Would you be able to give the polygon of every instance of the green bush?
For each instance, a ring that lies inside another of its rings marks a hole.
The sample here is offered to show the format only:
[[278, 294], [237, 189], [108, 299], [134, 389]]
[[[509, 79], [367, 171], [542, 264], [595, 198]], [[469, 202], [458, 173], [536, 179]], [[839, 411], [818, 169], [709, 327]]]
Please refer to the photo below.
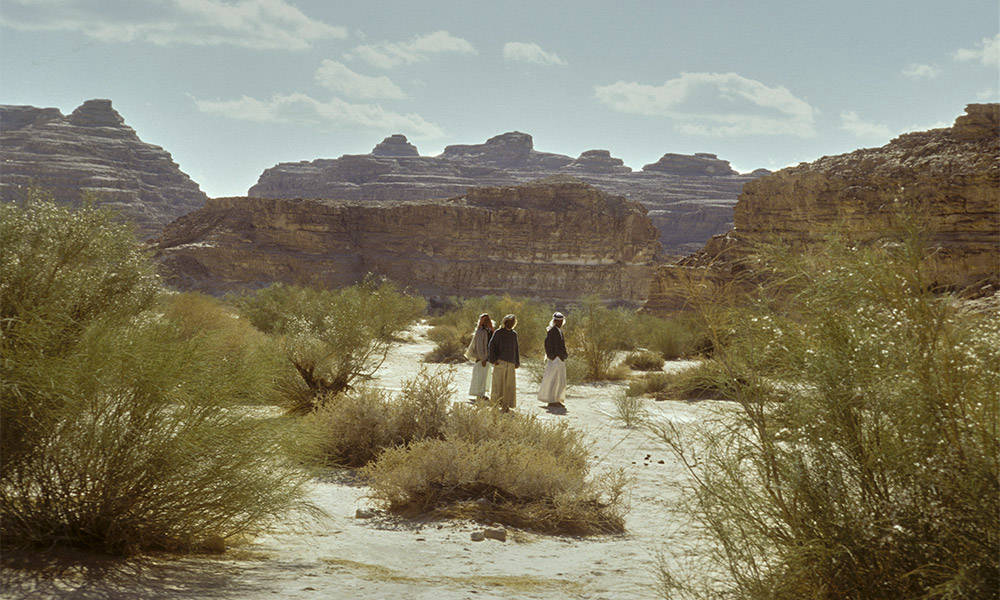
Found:
[[618, 352], [627, 344], [627, 330], [628, 316], [624, 311], [607, 308], [596, 296], [584, 298], [581, 306], [571, 314], [573, 321], [572, 328], [567, 331], [567, 344], [570, 348], [570, 354], [578, 356], [587, 367], [585, 379], [591, 381], [624, 379], [627, 375], [627, 368], [615, 362]]
[[643, 347], [659, 353], [665, 360], [672, 360], [710, 354], [712, 345], [709, 333], [704, 325], [700, 315], [693, 313], [682, 313], [665, 318], [641, 313], [631, 316], [629, 325], [630, 339], [636, 347]]
[[588, 479], [588, 449], [579, 433], [562, 423], [550, 424], [519, 414], [503, 414], [487, 408], [454, 406], [444, 439], [426, 439], [386, 451], [363, 470], [373, 488], [372, 496], [393, 511], [412, 511], [443, 516], [464, 516], [552, 533], [602, 533], [623, 531], [622, 498], [625, 482], [620, 474]]
[[5, 544], [74, 545], [119, 554], [148, 549], [184, 550], [219, 545], [219, 541], [258, 531], [291, 508], [309, 508], [301, 501], [305, 476], [284, 459], [282, 432], [276, 425], [252, 417], [236, 403], [259, 394], [244, 389], [256, 364], [249, 360], [234, 366], [219, 366], [228, 358], [226, 346], [209, 344], [182, 323], [150, 309], [159, 288], [152, 269], [127, 228], [115, 223], [110, 214], [87, 207], [75, 212], [37, 198], [25, 206], [0, 205], [0, 286], [2, 369], [3, 468], [0, 474], [0, 532]]
[[627, 392], [629, 396], [652, 395], [658, 400], [701, 400], [706, 399], [731, 400], [736, 398], [736, 386], [740, 385], [744, 380], [728, 371], [717, 361], [709, 359], [700, 361], [695, 366], [665, 373], [648, 373], [641, 377], [630, 381]]
[[622, 390], [614, 396], [615, 411], [613, 418], [622, 424], [625, 428], [633, 428], [645, 422], [648, 412], [645, 407], [642, 397], [636, 394], [631, 394], [626, 390]]
[[634, 370], [647, 371], [657, 371], [661, 370], [666, 362], [660, 353], [647, 350], [639, 350], [627, 354], [624, 361], [625, 365]]
[[428, 332], [429, 339], [437, 344], [425, 357], [425, 362], [440, 363], [461, 363], [469, 361], [465, 356], [465, 352], [472, 338], [472, 334], [451, 325], [438, 325], [432, 327]]
[[405, 295], [390, 283], [369, 282], [336, 290], [325, 290], [281, 284], [274, 284], [253, 294], [232, 298], [232, 302], [244, 317], [260, 330], [278, 337], [286, 355], [300, 377], [298, 383], [285, 385], [285, 403], [292, 414], [305, 414], [318, 408], [325, 400], [370, 378], [384, 361], [392, 344], [400, 333], [422, 314], [426, 306], [424, 299]]
[[730, 579], [722, 590], [716, 581], [686, 581], [681, 572], [664, 567], [662, 581], [670, 597], [797, 598], [996, 598], [1000, 589], [1000, 465], [998, 398], [1000, 394], [1000, 327], [995, 317], [962, 313], [952, 298], [933, 295], [926, 259], [930, 253], [909, 225], [900, 235], [863, 248], [840, 239], [811, 255], [780, 248], [759, 254], [759, 268], [769, 268], [781, 284], [780, 295], [762, 301], [728, 327], [729, 337], [715, 348], [714, 359], [729, 376], [737, 410], [726, 411], [716, 422], [683, 432], [665, 424], [658, 432], [696, 476], [687, 508], [703, 527], [712, 546], [707, 565], [687, 572], [728, 572]]
[[407, 380], [396, 398], [377, 388], [363, 386], [345, 393], [327, 402], [317, 411], [306, 417], [304, 427], [314, 441], [316, 454], [323, 463], [336, 466], [361, 467], [374, 459], [385, 449], [427, 438], [439, 438], [443, 436], [452, 395], [453, 375], [447, 372], [435, 373], [422, 370], [414, 378]]

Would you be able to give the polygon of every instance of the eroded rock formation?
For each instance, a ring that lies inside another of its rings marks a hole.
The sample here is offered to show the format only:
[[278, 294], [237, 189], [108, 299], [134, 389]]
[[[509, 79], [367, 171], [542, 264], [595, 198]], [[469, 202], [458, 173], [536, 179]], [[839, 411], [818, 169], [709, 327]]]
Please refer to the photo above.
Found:
[[463, 194], [469, 187], [515, 185], [554, 175], [568, 174], [612, 194], [625, 196], [646, 206], [667, 254], [680, 255], [698, 249], [710, 236], [728, 230], [732, 224], [732, 208], [744, 183], [761, 175], [760, 169], [751, 175], [740, 175], [731, 169], [728, 162], [709, 154], [687, 156], [668, 154], [640, 172], [634, 172], [607, 150], [587, 150], [575, 159], [564, 155], [535, 151], [531, 135], [519, 132], [509, 132], [491, 138], [482, 144], [447, 146], [440, 156], [421, 157], [404, 136], [398, 134], [385, 139], [369, 155], [346, 155], [339, 158], [279, 164], [265, 171], [247, 194], [252, 197], [277, 198], [322, 198], [368, 202], [445, 198]]
[[25, 187], [36, 186], [50, 191], [59, 202], [79, 203], [82, 193], [91, 192], [96, 195], [98, 203], [116, 209], [135, 222], [139, 236], [153, 236], [164, 225], [177, 217], [201, 206], [207, 198], [196, 183], [181, 171], [168, 152], [157, 146], [142, 142], [108, 100], [88, 100], [66, 117], [56, 108], [0, 105], [0, 199], [10, 201], [23, 197]]
[[478, 187], [452, 199], [384, 202], [254, 198], [217, 198], [166, 227], [156, 247], [166, 280], [177, 287], [214, 293], [260, 287], [276, 281], [338, 287], [358, 281], [370, 272], [389, 278], [428, 296], [510, 294], [568, 301], [593, 292], [607, 299], [639, 303], [645, 299], [658, 247], [657, 233], [641, 204], [611, 195], [569, 177], [560, 177], [515, 187]]
[[736, 258], [746, 255], [755, 242], [776, 238], [804, 247], [820, 242], [835, 222], [874, 238], [887, 227], [896, 207], [912, 213], [924, 226], [935, 253], [932, 265], [936, 285], [975, 294], [989, 293], [1000, 284], [1000, 104], [970, 104], [952, 127], [901, 135], [884, 146], [821, 159], [786, 169], [746, 184], [734, 210], [735, 229], [711, 240], [701, 251], [674, 264], [658, 268], [646, 308], [654, 312], [676, 309], [683, 303], [679, 291], [695, 269], [711, 279], [725, 279]]

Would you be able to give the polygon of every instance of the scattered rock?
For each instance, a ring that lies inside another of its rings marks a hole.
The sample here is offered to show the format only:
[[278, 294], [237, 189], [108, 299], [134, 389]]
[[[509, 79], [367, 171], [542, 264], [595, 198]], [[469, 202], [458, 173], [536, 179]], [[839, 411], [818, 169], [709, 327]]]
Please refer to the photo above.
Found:
[[496, 541], [506, 542], [507, 538], [507, 533], [505, 529], [501, 528], [488, 528], [483, 532], [485, 537], [491, 539], [498, 540]]
[[356, 509], [355, 519], [368, 519], [372, 518], [376, 515], [375, 511], [369, 509], [361, 508]]
[[474, 542], [479, 542], [485, 540], [486, 536], [484, 531], [475, 531], [470, 534], [470, 540]]

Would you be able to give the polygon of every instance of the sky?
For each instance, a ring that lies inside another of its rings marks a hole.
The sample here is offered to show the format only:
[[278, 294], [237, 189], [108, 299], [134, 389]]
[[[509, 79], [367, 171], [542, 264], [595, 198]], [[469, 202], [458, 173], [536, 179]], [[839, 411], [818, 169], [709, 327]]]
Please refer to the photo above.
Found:
[[497, 134], [517, 130], [533, 135], [536, 150], [576, 156], [588, 149], [606, 149], [636, 170], [667, 153], [713, 152], [743, 173], [758, 168], [776, 169], [864, 147], [881, 146], [902, 132], [949, 126], [968, 103], [1000, 100], [1000, 5], [996, 0], [680, 1], [541, 1], [448, 2], [423, 0], [0, 0], [0, 104], [59, 107], [66, 115], [88, 98], [108, 98], [144, 141], [164, 147], [209, 196], [245, 195], [263, 170], [278, 163], [367, 153], [388, 134], [403, 133], [425, 155], [438, 155], [446, 145], [480, 143]]

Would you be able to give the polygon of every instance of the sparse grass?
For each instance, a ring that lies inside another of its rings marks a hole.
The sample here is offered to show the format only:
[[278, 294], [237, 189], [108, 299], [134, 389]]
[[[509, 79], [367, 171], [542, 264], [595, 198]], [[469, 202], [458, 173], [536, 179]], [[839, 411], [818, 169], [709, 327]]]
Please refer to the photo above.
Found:
[[625, 389], [614, 396], [614, 400], [615, 412], [613, 417], [624, 426], [631, 429], [643, 423], [648, 415], [643, 399], [640, 395], [629, 394]]
[[666, 361], [660, 353], [647, 350], [639, 350], [627, 354], [624, 361], [625, 365], [634, 370], [645, 371], [661, 371]]
[[[839, 237], [812, 254], [785, 248], [764, 249], [754, 258], [757, 271], [768, 270], [781, 289], [720, 326], [712, 359], [726, 375], [729, 395], [736, 401], [718, 420], [683, 432], [665, 423], [658, 435], [690, 469], [694, 483], [685, 509], [703, 528], [710, 547], [702, 567], [677, 571], [662, 567], [664, 597], [765, 599], [914, 598], [934, 599], [997, 598], [1000, 592], [1000, 440], [998, 436], [1000, 384], [1000, 322], [988, 316], [961, 314], [950, 298], [935, 296], [920, 229], [904, 219], [899, 229], [866, 246]], [[727, 572], [727, 583], [696, 574]]]
[[[240, 403], [264, 396], [263, 384], [254, 371], [263, 363], [249, 353], [233, 360], [230, 341], [247, 339], [240, 327], [228, 321], [214, 325], [209, 310], [183, 310], [167, 301], [164, 314], [154, 304], [159, 287], [151, 266], [130, 233], [108, 213], [85, 206], [76, 212], [36, 198], [25, 206], [0, 204], [0, 383], [2, 387], [3, 467], [0, 471], [0, 532], [6, 545], [47, 546], [58, 544], [123, 554], [152, 549], [185, 550], [222, 548], [226, 540], [258, 531], [292, 508], [310, 509], [302, 500], [306, 476], [283, 457], [284, 432], [279, 424], [250, 417]], [[219, 333], [239, 332], [233, 339]]]
[[549, 533], [605, 533], [623, 531], [622, 500], [625, 482], [621, 477], [588, 478], [587, 448], [580, 434], [561, 423], [549, 424], [521, 414], [503, 414], [490, 409], [455, 406], [452, 411], [444, 439], [427, 439], [386, 451], [362, 471], [371, 480], [373, 497], [395, 511], [478, 518]]
[[712, 345], [711, 338], [700, 315], [696, 313], [681, 313], [667, 317], [662, 317], [640, 313], [632, 316], [629, 321], [629, 339], [638, 346], [644, 347], [659, 353], [665, 360], [675, 360], [681, 358], [690, 358], [711, 353]]
[[620, 380], [627, 376], [628, 369], [624, 365], [614, 363], [619, 351], [626, 343], [627, 327], [629, 316], [625, 311], [607, 308], [597, 297], [591, 296], [583, 299], [582, 305], [571, 314], [574, 319], [571, 331], [567, 335], [571, 356], [578, 356], [586, 366], [585, 379], [589, 381]]

